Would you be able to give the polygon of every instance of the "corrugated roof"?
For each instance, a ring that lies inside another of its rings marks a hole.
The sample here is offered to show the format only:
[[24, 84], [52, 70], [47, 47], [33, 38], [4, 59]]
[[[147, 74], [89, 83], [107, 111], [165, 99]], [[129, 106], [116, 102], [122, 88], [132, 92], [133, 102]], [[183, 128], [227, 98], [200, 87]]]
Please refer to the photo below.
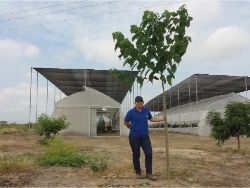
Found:
[[[70, 69], [48, 68], [33, 68], [42, 75], [52, 83], [58, 88], [66, 95], [68, 96], [77, 92], [82, 91], [84, 86], [90, 87], [95, 89], [109, 96], [115, 100], [120, 103], [122, 102], [126, 94], [131, 86], [128, 82], [120, 80], [112, 74], [111, 70], [105, 70], [83, 69]], [[126, 74], [136, 76], [138, 71], [133, 71], [119, 70]]]
[[[240, 76], [219, 75], [199, 74], [194, 74], [173, 87], [166, 91], [167, 95], [167, 108], [169, 108], [195, 101], [220, 95], [228, 94], [232, 92], [237, 93], [245, 91], [247, 86], [248, 90], [250, 87], [250, 77]], [[158, 95], [145, 104], [146, 107], [153, 111], [162, 111], [162, 94]], [[197, 95], [196, 95], [196, 82], [197, 84]], [[178, 90], [179, 92], [179, 101], [178, 98]], [[190, 92], [189, 90], [190, 87]]]

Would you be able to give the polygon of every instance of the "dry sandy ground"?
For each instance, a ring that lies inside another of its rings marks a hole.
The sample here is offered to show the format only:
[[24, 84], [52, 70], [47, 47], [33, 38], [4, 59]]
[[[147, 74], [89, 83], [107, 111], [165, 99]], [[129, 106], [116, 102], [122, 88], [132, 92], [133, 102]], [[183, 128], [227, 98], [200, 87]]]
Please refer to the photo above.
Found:
[[[164, 141], [164, 133], [161, 131], [155, 131], [150, 133], [153, 150], [153, 166], [154, 174], [158, 180], [154, 181], [143, 179], [141, 180], [135, 179], [131, 159], [131, 152], [127, 137], [100, 137], [92, 138], [77, 136], [63, 136], [63, 139], [67, 142], [78, 146], [82, 153], [92, 154], [96, 153], [111, 152], [111, 157], [108, 168], [105, 172], [94, 173], [87, 167], [78, 168], [66, 167], [44, 167], [33, 165], [30, 169], [25, 171], [0, 174], [0, 186], [52, 186], [50, 187], [61, 186], [102, 187], [117, 187], [121, 186], [136, 187], [149, 187], [184, 186], [241, 187], [245, 187], [250, 186], [250, 139], [242, 138], [242, 153], [236, 153], [236, 139], [232, 139], [225, 144], [221, 152], [211, 138], [182, 134], [170, 133], [169, 137], [171, 162], [171, 172], [172, 176], [171, 180], [166, 181], [164, 177], [165, 162]], [[26, 153], [37, 153], [42, 151], [39, 142], [40, 137], [32, 133], [20, 133], [16, 134], [0, 135], [0, 150], [1, 154], [9, 154], [16, 155]], [[142, 153], [141, 162], [142, 169], [144, 170], [144, 156]]]

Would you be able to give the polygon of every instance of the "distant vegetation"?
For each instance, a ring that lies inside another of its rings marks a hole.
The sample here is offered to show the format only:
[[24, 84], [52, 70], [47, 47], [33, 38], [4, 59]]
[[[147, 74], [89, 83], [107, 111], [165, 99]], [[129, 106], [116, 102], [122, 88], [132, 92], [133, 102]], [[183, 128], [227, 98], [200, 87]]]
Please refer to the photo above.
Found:
[[28, 130], [28, 125], [26, 124], [11, 124], [5, 123], [7, 124], [3, 123], [5, 124], [1, 124], [0, 129], [0, 134], [6, 134], [17, 133], [24, 132]]

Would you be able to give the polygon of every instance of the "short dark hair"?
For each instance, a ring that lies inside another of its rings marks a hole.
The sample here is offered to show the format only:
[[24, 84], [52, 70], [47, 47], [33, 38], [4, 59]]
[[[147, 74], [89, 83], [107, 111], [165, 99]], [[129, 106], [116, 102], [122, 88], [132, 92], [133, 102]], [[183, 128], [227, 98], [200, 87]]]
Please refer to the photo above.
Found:
[[142, 97], [140, 96], [136, 96], [135, 98], [135, 102], [144, 102]]

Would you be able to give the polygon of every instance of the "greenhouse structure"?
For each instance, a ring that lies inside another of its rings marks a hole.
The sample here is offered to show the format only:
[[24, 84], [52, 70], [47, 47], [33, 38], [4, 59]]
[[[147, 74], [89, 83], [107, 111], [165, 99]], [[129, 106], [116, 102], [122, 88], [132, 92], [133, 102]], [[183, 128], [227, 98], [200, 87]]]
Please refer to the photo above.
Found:
[[[250, 85], [250, 77], [234, 76], [219, 75], [199, 74], [195, 74], [186, 79], [170, 89], [166, 91], [167, 97], [167, 112], [169, 131], [194, 134], [199, 135], [206, 135], [206, 136], [210, 134], [210, 126], [206, 124], [206, 118], [209, 111], [214, 110], [219, 112], [223, 115], [226, 105], [231, 102], [234, 101], [248, 102], [250, 100], [247, 97], [247, 92]], [[150, 100], [145, 106], [152, 111], [157, 113], [157, 116], [162, 116], [162, 93], [156, 97]], [[159, 127], [159, 124], [155, 123], [150, 125], [152, 127]], [[236, 93], [243, 92], [244, 90], [246, 97]]]
[[[111, 70], [77, 69], [41, 68], [31, 68], [31, 86], [32, 84], [32, 70], [36, 70], [37, 74], [36, 95], [38, 97], [38, 72], [47, 79], [47, 88], [46, 113], [47, 115], [48, 93], [48, 80], [67, 97], [56, 101], [54, 99], [54, 109], [52, 113], [52, 117], [60, 117], [65, 116], [70, 125], [64, 132], [82, 134], [80, 135], [94, 136], [98, 135], [101, 125], [105, 127], [105, 132], [108, 128], [122, 136], [129, 134], [129, 130], [124, 125], [123, 120], [125, 115], [133, 106], [133, 100], [136, 95], [141, 95], [141, 90], [139, 90], [138, 84], [134, 82], [135, 78], [138, 73], [137, 71], [120, 70], [123, 76], [132, 78], [132, 82], [122, 80], [115, 76]], [[209, 135], [210, 129], [205, 120], [208, 112], [212, 109], [223, 113], [226, 105], [232, 101], [249, 101], [247, 96], [248, 88], [250, 88], [250, 78], [246, 76], [213, 75], [205, 74], [194, 74], [172, 87], [166, 91], [166, 100], [168, 116], [169, 131], [202, 135]], [[162, 93], [145, 103], [145, 107], [149, 109], [155, 116], [162, 116], [163, 102], [163, 97]], [[30, 101], [29, 122], [31, 122], [31, 111], [32, 107], [31, 102], [32, 91], [30, 86]], [[153, 123], [149, 127], [162, 127], [162, 124]], [[37, 119], [37, 97], [36, 98], [36, 121]], [[245, 91], [245, 97], [239, 94]]]
[[[123, 120], [124, 112], [121, 111], [121, 104], [128, 91], [132, 87], [132, 83], [119, 79], [115, 76], [111, 70], [78, 69], [41, 68], [34, 68], [37, 72], [37, 81], [38, 79], [38, 72], [47, 79], [47, 89], [49, 81], [62, 91], [67, 97], [64, 98], [54, 103], [54, 109], [51, 115], [53, 117], [65, 117], [70, 124], [68, 128], [62, 132], [66, 133], [93, 136], [98, 135], [97, 127], [100, 120], [103, 120], [106, 128], [111, 126], [111, 130], [119, 135], [127, 135], [128, 131], [123, 124]], [[129, 71], [121, 70], [119, 72], [134, 79], [137, 72], [135, 71]], [[47, 90], [47, 101], [48, 99], [48, 88]], [[37, 92], [38, 90], [38, 83], [37, 85]]]

